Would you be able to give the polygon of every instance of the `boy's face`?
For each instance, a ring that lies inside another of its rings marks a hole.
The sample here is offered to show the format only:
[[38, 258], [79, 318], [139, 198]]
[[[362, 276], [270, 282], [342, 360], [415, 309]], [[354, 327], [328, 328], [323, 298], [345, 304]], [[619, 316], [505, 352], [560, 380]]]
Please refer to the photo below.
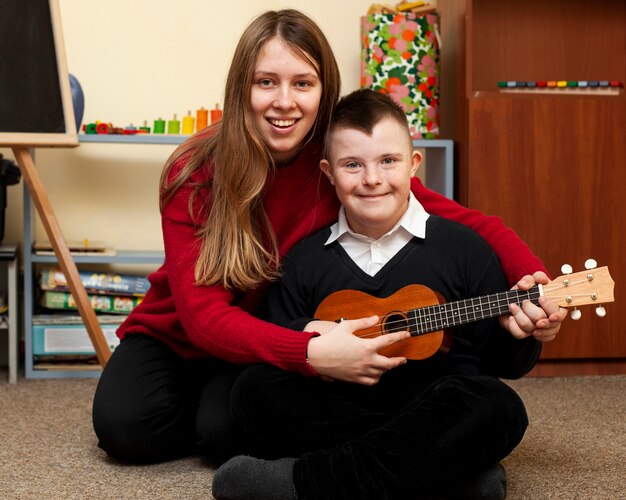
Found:
[[410, 180], [417, 170], [422, 160], [421, 153], [413, 150], [406, 125], [401, 124], [391, 118], [384, 118], [374, 126], [371, 136], [359, 130], [344, 127], [335, 129], [329, 139], [328, 158], [320, 162], [320, 167], [335, 187], [339, 199], [345, 209], [346, 217], [352, 231], [377, 239], [393, 228], [407, 210], [410, 187]]

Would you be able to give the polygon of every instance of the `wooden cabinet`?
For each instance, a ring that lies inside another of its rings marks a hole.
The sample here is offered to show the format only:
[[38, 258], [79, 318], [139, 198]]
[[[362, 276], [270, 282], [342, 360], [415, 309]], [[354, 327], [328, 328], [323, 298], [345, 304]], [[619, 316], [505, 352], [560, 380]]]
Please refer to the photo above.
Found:
[[538, 373], [553, 374], [626, 372], [626, 319], [619, 312], [626, 299], [626, 271], [622, 264], [626, 236], [626, 95], [579, 95], [498, 93], [497, 81], [582, 80], [626, 80], [626, 3], [622, 0], [600, 0], [592, 5], [582, 0], [438, 0], [442, 18], [442, 136], [454, 139], [457, 147], [457, 199], [467, 206], [501, 216], [539, 255], [553, 275], [560, 274], [560, 266], [567, 262], [580, 271], [586, 258], [595, 258], [600, 265], [608, 265], [615, 282], [615, 303], [606, 305], [607, 317], [597, 319], [593, 308], [584, 308], [581, 321], [566, 320], [556, 341], [545, 345]]

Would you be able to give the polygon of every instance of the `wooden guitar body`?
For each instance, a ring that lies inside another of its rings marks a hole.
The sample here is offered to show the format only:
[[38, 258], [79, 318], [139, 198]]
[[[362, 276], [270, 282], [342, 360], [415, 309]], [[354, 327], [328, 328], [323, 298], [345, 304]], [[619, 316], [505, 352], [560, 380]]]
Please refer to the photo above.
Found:
[[[387, 298], [377, 298], [363, 292], [352, 290], [341, 290], [330, 295], [323, 300], [318, 307], [315, 315], [316, 319], [338, 322], [348, 319], [355, 319], [378, 314], [380, 320], [379, 324], [371, 328], [354, 332], [359, 337], [371, 338], [389, 333], [406, 330], [411, 332], [412, 320], [407, 311], [416, 307], [440, 304], [446, 302], [440, 294], [422, 285], [408, 285]], [[381, 350], [380, 353], [388, 357], [402, 356], [415, 360], [426, 359], [439, 351], [448, 352], [451, 342], [451, 329], [444, 329], [406, 339]]]

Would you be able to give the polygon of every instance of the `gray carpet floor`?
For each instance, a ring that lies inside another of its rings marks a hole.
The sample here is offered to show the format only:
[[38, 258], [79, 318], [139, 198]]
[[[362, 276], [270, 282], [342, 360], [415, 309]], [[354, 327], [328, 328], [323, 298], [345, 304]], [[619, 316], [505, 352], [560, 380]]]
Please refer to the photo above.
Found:
[[[55, 380], [20, 380], [15, 386], [6, 383], [6, 371], [0, 371], [0, 499], [209, 499], [212, 470], [201, 457], [192, 457], [158, 465], [142, 466], [121, 465], [109, 459], [97, 447], [90, 420], [91, 403], [96, 381], [75, 379]], [[529, 378], [511, 383], [526, 403], [531, 423], [522, 443], [504, 462], [508, 474], [510, 499], [626, 499], [626, 376], [601, 377]]]

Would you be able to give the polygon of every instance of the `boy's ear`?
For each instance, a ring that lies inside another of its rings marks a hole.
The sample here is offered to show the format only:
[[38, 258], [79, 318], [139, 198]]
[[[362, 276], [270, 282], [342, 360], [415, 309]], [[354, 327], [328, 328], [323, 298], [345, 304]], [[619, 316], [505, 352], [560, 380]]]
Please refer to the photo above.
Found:
[[320, 162], [319, 166], [320, 168], [328, 178], [332, 185], [334, 185], [334, 180], [332, 174], [332, 170], [330, 164], [326, 159], [322, 159]]
[[423, 156], [421, 152], [417, 150], [413, 150], [412, 156], [411, 175], [411, 176], [415, 176], [422, 162]]

